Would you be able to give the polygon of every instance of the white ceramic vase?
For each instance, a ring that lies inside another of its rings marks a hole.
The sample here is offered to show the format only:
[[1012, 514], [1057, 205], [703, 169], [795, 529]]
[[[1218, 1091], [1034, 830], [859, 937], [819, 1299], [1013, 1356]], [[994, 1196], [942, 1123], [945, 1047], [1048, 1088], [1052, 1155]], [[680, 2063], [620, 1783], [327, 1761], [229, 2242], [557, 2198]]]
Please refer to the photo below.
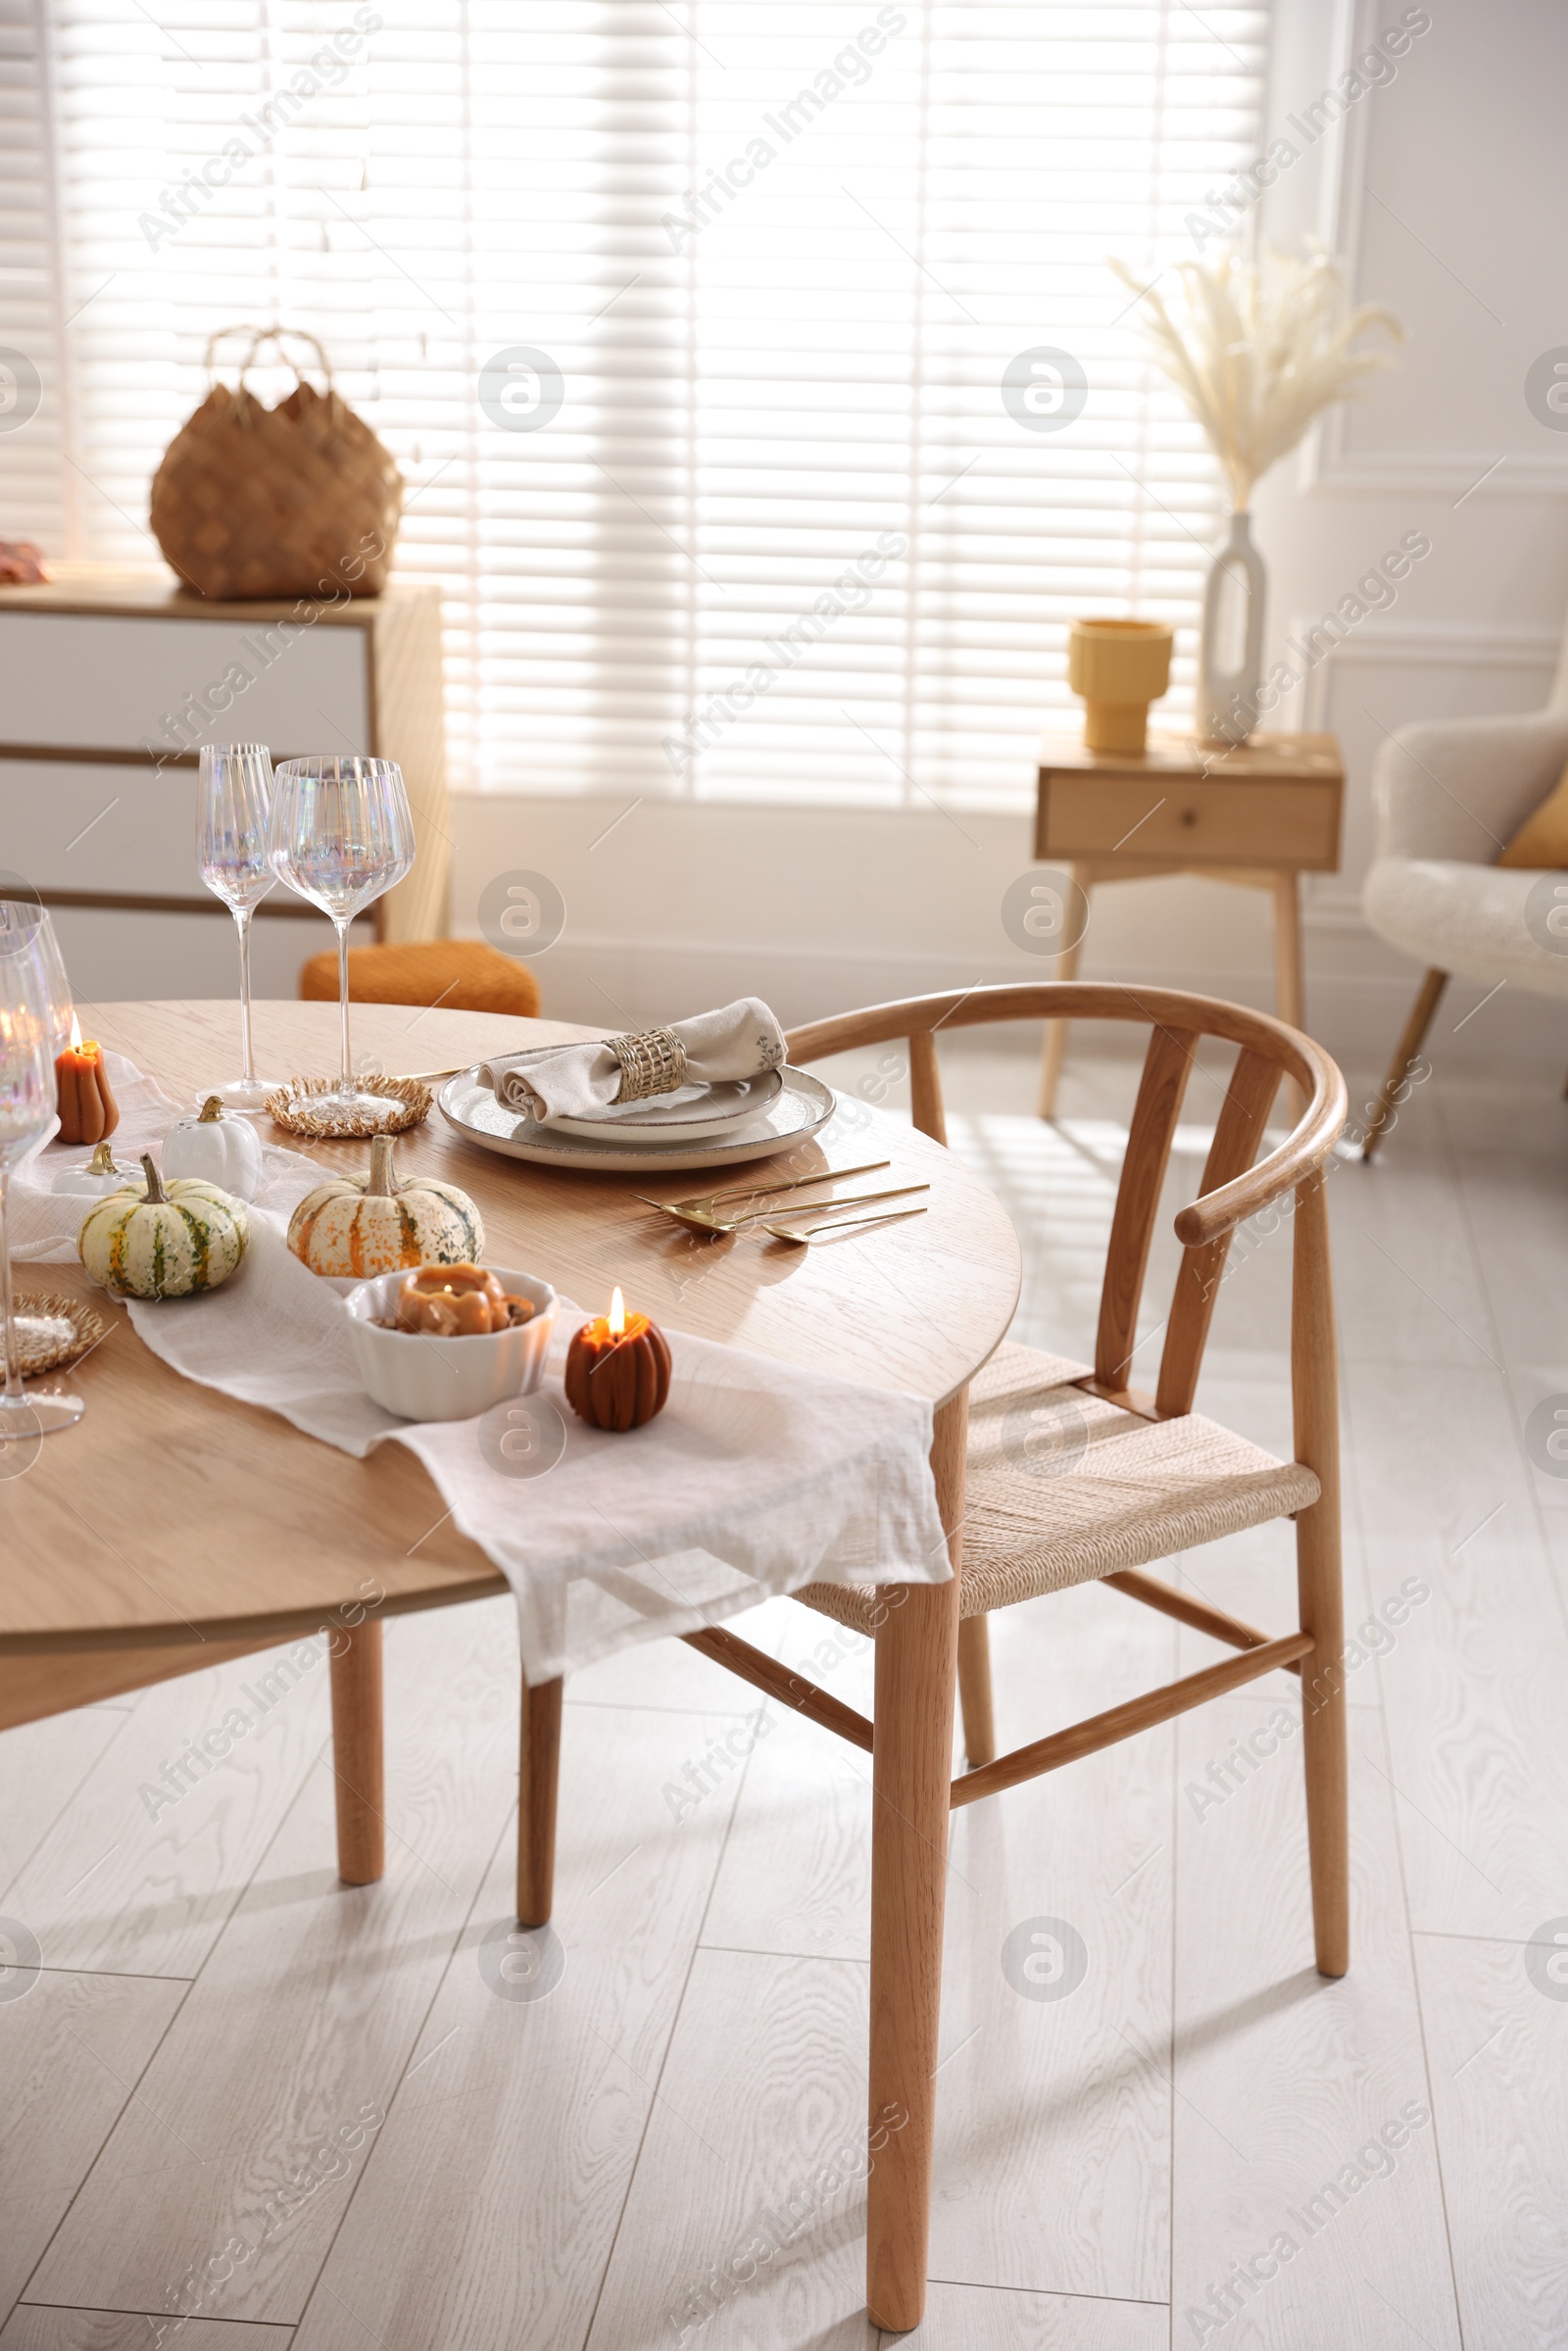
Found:
[[1214, 556], [1205, 587], [1200, 652], [1197, 717], [1199, 733], [1209, 740], [1239, 745], [1248, 741], [1257, 722], [1257, 696], [1261, 681], [1266, 577], [1263, 562], [1252, 543], [1249, 511], [1231, 513], [1227, 537]]

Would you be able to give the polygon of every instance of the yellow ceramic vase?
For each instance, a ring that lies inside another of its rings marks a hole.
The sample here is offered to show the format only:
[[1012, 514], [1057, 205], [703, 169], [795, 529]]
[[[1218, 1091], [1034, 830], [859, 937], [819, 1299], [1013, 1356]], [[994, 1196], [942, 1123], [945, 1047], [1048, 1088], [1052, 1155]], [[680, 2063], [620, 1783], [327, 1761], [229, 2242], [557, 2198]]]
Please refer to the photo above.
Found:
[[1138, 752], [1146, 747], [1149, 706], [1167, 692], [1174, 632], [1168, 624], [1135, 619], [1095, 618], [1073, 621], [1069, 632], [1068, 684], [1086, 703], [1084, 737], [1087, 748], [1100, 751]]

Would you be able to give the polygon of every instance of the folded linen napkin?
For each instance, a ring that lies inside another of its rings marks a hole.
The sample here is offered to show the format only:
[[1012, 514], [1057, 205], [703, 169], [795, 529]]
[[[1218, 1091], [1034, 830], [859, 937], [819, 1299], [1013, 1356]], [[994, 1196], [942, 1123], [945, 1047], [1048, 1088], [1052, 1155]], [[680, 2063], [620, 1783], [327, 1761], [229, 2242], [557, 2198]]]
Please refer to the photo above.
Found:
[[[615, 1102], [622, 1083], [623, 1068], [609, 1041], [544, 1047], [492, 1059], [479, 1066], [478, 1079], [510, 1109], [543, 1124], [562, 1117], [591, 1117]], [[675, 1023], [668, 1032], [684, 1050], [687, 1081], [724, 1082], [751, 1078], [783, 1064], [786, 1051], [782, 1031], [770, 1008], [759, 999], [747, 997], [721, 1008]]]

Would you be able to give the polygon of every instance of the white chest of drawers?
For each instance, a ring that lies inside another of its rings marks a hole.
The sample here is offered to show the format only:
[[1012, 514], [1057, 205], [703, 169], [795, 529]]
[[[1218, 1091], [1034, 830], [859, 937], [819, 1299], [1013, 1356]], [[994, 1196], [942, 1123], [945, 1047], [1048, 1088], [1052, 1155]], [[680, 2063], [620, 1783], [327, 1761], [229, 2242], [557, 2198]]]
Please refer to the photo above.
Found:
[[[418, 854], [413, 873], [375, 907], [375, 935], [398, 941], [440, 936], [445, 928], [450, 831], [445, 777], [439, 590], [393, 586], [379, 599], [214, 605], [175, 588], [168, 575], [67, 565], [48, 587], [0, 588], [0, 874], [21, 878], [58, 910], [69, 962], [83, 965], [84, 995], [228, 993], [233, 981], [227, 911], [204, 889], [194, 862], [194, 786], [200, 743], [265, 741], [277, 759], [309, 752], [368, 753], [400, 761], [414, 811]], [[263, 903], [256, 942], [258, 992], [294, 994], [292, 974], [301, 956], [330, 942], [324, 921], [279, 888]]]

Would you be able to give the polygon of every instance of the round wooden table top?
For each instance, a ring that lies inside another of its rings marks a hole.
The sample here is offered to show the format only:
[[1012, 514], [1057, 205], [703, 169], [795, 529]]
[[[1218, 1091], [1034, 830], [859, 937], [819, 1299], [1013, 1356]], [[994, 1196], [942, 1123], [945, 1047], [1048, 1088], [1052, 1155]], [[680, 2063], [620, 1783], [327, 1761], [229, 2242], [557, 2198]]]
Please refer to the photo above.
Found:
[[[389, 1613], [506, 1590], [489, 1559], [447, 1522], [439, 1494], [412, 1452], [394, 1443], [358, 1461], [270, 1414], [185, 1380], [158, 1360], [77, 1265], [17, 1266], [18, 1294], [50, 1290], [89, 1298], [112, 1320], [112, 1334], [73, 1375], [88, 1406], [79, 1425], [44, 1440], [28, 1467], [0, 1485], [0, 1655], [233, 1641], [304, 1632], [378, 1586]], [[941, 1402], [964, 1385], [1004, 1337], [1015, 1309], [1021, 1274], [1019, 1244], [1000, 1200], [963, 1162], [900, 1121], [858, 1106], [790, 1157], [790, 1174], [889, 1158], [891, 1169], [846, 1189], [929, 1182], [927, 1215], [803, 1251], [754, 1238], [698, 1239], [637, 1202], [633, 1192], [673, 1200], [783, 1170], [780, 1163], [655, 1178], [560, 1172], [488, 1152], [458, 1136], [437, 1111], [397, 1144], [398, 1166], [458, 1183], [480, 1203], [491, 1259], [537, 1272], [589, 1312], [603, 1312], [612, 1284], [659, 1322], [862, 1384], [894, 1388]], [[226, 1003], [123, 1003], [90, 1007], [92, 1034], [149, 1073], [180, 1106], [238, 1066], [237, 1008]], [[602, 1033], [564, 1024], [414, 1007], [355, 1005], [354, 1052], [395, 1077], [471, 1061], [489, 1053]], [[278, 1074], [336, 1070], [337, 1007], [326, 1004], [260, 1003], [255, 1008], [257, 1066]], [[365, 1144], [304, 1144], [261, 1120], [263, 1135], [338, 1169], [365, 1165]]]

